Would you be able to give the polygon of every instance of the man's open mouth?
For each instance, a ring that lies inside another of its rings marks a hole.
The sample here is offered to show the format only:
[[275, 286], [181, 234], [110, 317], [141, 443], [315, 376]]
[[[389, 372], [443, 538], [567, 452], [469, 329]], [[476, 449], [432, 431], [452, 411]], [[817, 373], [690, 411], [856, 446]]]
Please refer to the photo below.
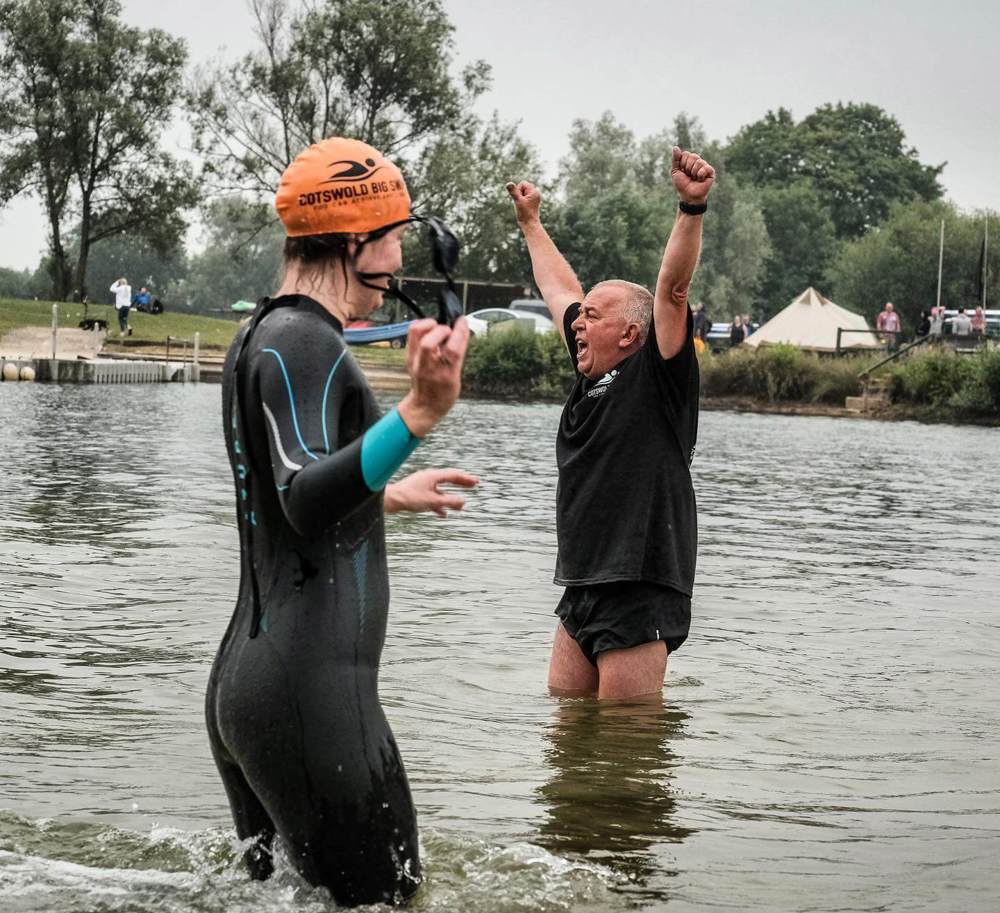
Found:
[[587, 350], [588, 346], [587, 342], [583, 339], [577, 338], [576, 342], [577, 346], [577, 351], [578, 357], [581, 355]]

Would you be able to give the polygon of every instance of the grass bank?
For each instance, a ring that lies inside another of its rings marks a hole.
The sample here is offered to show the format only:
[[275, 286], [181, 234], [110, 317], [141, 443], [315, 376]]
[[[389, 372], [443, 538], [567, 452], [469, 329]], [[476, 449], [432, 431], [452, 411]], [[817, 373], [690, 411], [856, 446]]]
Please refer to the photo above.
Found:
[[[239, 320], [214, 318], [168, 311], [160, 315], [150, 315], [131, 310], [129, 319], [134, 335], [125, 339], [128, 347], [147, 346], [164, 346], [168, 335], [176, 339], [193, 339], [195, 332], [199, 332], [202, 348], [224, 350], [228, 348], [239, 326]], [[24, 327], [51, 327], [52, 302], [0, 299], [0, 335]], [[366, 346], [352, 348], [353, 352], [360, 364], [389, 369], [405, 367], [406, 355], [404, 350]], [[116, 311], [110, 305], [90, 305], [87, 316], [107, 320], [111, 331], [107, 340], [114, 349], [118, 341]], [[71, 302], [59, 302], [58, 320], [60, 328], [75, 328], [83, 316], [83, 305]]]
[[[221, 319], [168, 311], [160, 315], [150, 315], [131, 310], [129, 320], [134, 334], [128, 338], [131, 345], [165, 345], [167, 337], [193, 339], [195, 332], [199, 332], [202, 347], [224, 349], [228, 347], [239, 325], [237, 320]], [[52, 302], [0, 299], [0, 335], [21, 327], [36, 326], [51, 327], [52, 313]], [[58, 319], [60, 328], [75, 328], [83, 316], [83, 305], [72, 302], [59, 302]], [[89, 305], [88, 316], [106, 320], [113, 333], [109, 338], [117, 337], [117, 314], [111, 305]]]
[[[718, 354], [705, 353], [699, 358], [704, 406], [794, 414], [843, 415], [845, 399], [862, 394], [861, 374], [884, 357], [882, 353], [834, 358], [805, 353], [791, 345], [777, 345], [756, 350], [740, 349]], [[878, 417], [938, 421], [958, 421], [994, 424], [1000, 421], [1000, 350], [993, 348], [972, 356], [959, 356], [949, 351], [915, 354], [878, 372], [889, 392], [891, 403]], [[466, 395], [508, 400], [563, 400], [574, 379], [562, 340], [556, 334], [542, 335], [512, 333], [474, 339], [466, 361], [463, 390]]]
[[824, 358], [804, 352], [792, 345], [774, 345], [755, 350], [737, 349], [716, 355], [706, 352], [699, 358], [703, 393], [706, 398], [729, 397], [745, 397], [770, 403], [787, 402], [817, 403], [843, 406], [846, 397], [860, 395], [861, 389], [860, 374], [876, 362], [881, 356], [847, 356], [840, 358]]
[[[860, 393], [859, 374], [875, 361], [870, 357], [858, 357], [835, 360], [806, 355], [794, 347], [778, 346], [762, 351], [735, 351], [718, 355], [704, 354], [700, 359], [703, 392], [706, 397], [756, 399], [768, 402], [793, 401], [843, 406], [845, 398]], [[463, 388], [469, 395], [505, 399], [562, 399], [569, 392], [574, 376], [564, 344], [558, 334], [536, 335], [506, 333], [474, 339], [467, 357]]]

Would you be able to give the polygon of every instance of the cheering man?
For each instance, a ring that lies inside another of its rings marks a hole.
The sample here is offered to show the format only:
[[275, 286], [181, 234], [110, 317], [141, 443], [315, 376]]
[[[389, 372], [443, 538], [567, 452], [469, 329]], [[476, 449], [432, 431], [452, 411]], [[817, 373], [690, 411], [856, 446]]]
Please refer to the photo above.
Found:
[[557, 557], [555, 582], [566, 589], [555, 611], [559, 617], [550, 665], [549, 686], [556, 693], [597, 693], [600, 698], [628, 698], [662, 691], [668, 653], [678, 648], [688, 634], [697, 545], [696, 505], [690, 472], [697, 436], [699, 375], [687, 294], [700, 254], [703, 218], [716, 171], [697, 154], [673, 148], [670, 178], [680, 199], [678, 216], [666, 245], [654, 293], [621, 278], [599, 282], [585, 296], [575, 274], [540, 223], [541, 193], [531, 183], [507, 184], [530, 255], [536, 283], [568, 347], [577, 375], [561, 417], [557, 440]]

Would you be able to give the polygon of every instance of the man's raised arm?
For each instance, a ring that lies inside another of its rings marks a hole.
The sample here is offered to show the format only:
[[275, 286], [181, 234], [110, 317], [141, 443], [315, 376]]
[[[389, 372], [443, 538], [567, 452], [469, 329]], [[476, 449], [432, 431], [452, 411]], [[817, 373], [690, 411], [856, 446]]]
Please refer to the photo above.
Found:
[[583, 290], [573, 270], [559, 251], [543, 226], [540, 219], [541, 193], [531, 184], [523, 181], [517, 184], [507, 183], [506, 188], [514, 203], [517, 221], [528, 247], [535, 282], [548, 308], [559, 333], [564, 336], [563, 318], [566, 310], [572, 303], [583, 301]]
[[688, 214], [683, 208], [697, 209], [707, 206], [707, 198], [715, 178], [715, 170], [695, 153], [683, 151], [674, 146], [671, 167], [671, 177], [682, 205], [667, 243], [657, 281], [654, 300], [654, 322], [659, 352], [664, 359], [671, 358], [681, 350], [685, 339], [688, 315], [688, 291], [700, 256], [703, 214]]

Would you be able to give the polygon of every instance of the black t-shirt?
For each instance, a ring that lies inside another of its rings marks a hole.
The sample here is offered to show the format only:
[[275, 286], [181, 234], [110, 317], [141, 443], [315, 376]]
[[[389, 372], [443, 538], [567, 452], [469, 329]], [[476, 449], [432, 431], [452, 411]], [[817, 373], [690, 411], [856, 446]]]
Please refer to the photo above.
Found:
[[[697, 522], [695, 498], [689, 469], [697, 441], [699, 370], [693, 344], [693, 323], [689, 311], [685, 341], [678, 355], [666, 360], [660, 355], [652, 322], [644, 346], [599, 379], [589, 380], [579, 373], [561, 416], [556, 448], [559, 477], [557, 496], [558, 555], [555, 576], [557, 585], [576, 586], [623, 580], [652, 582], [672, 587], [690, 596], [692, 592], [697, 548]], [[577, 362], [575, 335], [570, 328], [581, 308], [574, 303], [564, 315], [565, 338], [575, 367]]]

